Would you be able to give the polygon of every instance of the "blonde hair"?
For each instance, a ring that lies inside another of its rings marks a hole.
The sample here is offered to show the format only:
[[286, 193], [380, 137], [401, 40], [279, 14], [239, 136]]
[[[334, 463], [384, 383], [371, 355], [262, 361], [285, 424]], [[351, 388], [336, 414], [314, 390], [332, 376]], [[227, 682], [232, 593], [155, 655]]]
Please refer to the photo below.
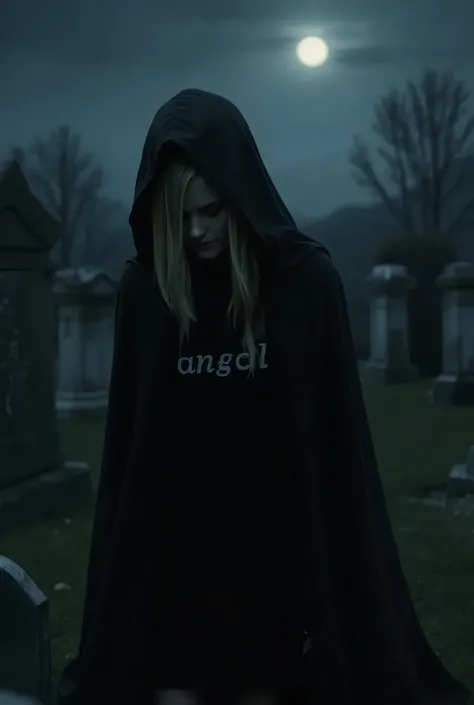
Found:
[[[152, 199], [152, 218], [154, 265], [158, 285], [165, 302], [179, 322], [180, 346], [189, 336], [191, 323], [197, 321], [193, 297], [190, 269], [184, 246], [183, 225], [183, 205], [186, 189], [197, 174], [193, 167], [180, 159], [172, 159], [158, 179], [157, 187]], [[235, 330], [241, 329], [242, 337], [242, 347], [250, 356], [250, 372], [255, 372], [257, 356], [257, 342], [262, 334], [263, 318], [259, 305], [259, 274], [257, 257], [252, 244], [248, 226], [239, 223], [236, 215], [230, 212], [227, 223], [231, 274], [231, 296], [227, 312], [229, 318]]]

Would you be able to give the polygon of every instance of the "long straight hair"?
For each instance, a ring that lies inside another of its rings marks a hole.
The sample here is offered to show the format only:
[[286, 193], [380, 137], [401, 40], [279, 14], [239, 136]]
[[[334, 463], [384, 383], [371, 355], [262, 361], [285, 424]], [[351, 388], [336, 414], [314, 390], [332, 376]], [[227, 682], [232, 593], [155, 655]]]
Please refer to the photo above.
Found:
[[[152, 218], [154, 265], [158, 285], [165, 303], [177, 319], [179, 325], [180, 345], [189, 337], [191, 322], [197, 322], [189, 264], [185, 248], [183, 226], [183, 206], [186, 190], [197, 174], [194, 168], [187, 162], [175, 157], [164, 168], [158, 179], [152, 199]], [[237, 215], [229, 211], [227, 222], [229, 250], [231, 269], [231, 296], [227, 312], [229, 320], [236, 331], [241, 333], [242, 346], [249, 356], [251, 373], [256, 367], [258, 342], [263, 332], [263, 316], [259, 303], [259, 274], [258, 261], [249, 226], [240, 221]]]

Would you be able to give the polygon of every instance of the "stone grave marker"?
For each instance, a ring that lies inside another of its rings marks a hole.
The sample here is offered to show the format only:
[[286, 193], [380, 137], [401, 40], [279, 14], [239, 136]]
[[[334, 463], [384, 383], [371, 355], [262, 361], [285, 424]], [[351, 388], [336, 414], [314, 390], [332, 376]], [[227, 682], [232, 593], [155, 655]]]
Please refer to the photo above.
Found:
[[377, 383], [388, 384], [413, 381], [418, 377], [418, 369], [410, 362], [408, 334], [408, 293], [415, 285], [415, 280], [408, 273], [404, 266], [391, 264], [375, 266], [367, 280], [372, 290], [370, 317], [370, 356], [363, 368], [364, 377]]
[[108, 405], [108, 395], [113, 353], [114, 331], [114, 313], [117, 290], [117, 282], [105, 271], [95, 268], [62, 269], [56, 272], [54, 291], [58, 315], [58, 347], [56, 409], [60, 418], [105, 416]]
[[467, 262], [455, 262], [448, 265], [438, 278], [437, 282], [443, 292], [443, 368], [442, 372], [435, 381], [432, 389], [432, 399], [434, 403], [446, 405], [474, 405], [474, 266]]
[[55, 316], [53, 290], [54, 271], [49, 254], [59, 235], [59, 225], [34, 196], [18, 164], [14, 163], [0, 176], [0, 531], [24, 520], [34, 519], [63, 506], [70, 500], [78, 500], [91, 491], [90, 469], [64, 463], [60, 455], [55, 402]]
[[469, 450], [465, 463], [460, 463], [453, 465], [448, 478], [447, 494], [451, 496], [461, 496], [469, 494], [474, 494], [474, 445], [472, 445]]
[[8, 558], [0, 556], [0, 689], [20, 695], [38, 699], [45, 705], [52, 705], [51, 659], [49, 624], [49, 611], [47, 598], [22, 568]]

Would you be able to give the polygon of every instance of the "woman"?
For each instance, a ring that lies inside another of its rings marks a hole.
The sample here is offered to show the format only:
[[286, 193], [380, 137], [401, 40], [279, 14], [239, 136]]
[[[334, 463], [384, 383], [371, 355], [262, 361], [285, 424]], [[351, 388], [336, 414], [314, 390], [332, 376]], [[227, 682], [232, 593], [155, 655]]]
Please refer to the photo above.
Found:
[[197, 90], [184, 90], [157, 112], [144, 145], [130, 222], [138, 255], [123, 275], [117, 304], [115, 348], [103, 462], [91, 551], [80, 654], [62, 682], [63, 704], [150, 703], [230, 703], [234, 705], [296, 703], [419, 705], [466, 703], [469, 695], [445, 670], [423, 638], [399, 563], [381, 489], [357, 373], [343, 293], [339, 278], [325, 249], [299, 232], [265, 169], [248, 126], [238, 109], [223, 97]]

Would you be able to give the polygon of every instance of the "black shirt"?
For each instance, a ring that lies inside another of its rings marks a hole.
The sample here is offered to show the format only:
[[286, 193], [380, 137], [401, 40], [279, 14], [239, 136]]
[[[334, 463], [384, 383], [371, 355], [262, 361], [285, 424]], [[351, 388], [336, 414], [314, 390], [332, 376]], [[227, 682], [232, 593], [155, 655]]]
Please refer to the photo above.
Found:
[[286, 393], [279, 370], [278, 357], [265, 340], [257, 341], [257, 364], [253, 373], [249, 374], [249, 357], [243, 348], [240, 333], [234, 330], [227, 316], [230, 293], [230, 273], [222, 261], [194, 264], [192, 272], [197, 314], [197, 319], [173, 364], [169, 424], [169, 442], [172, 449], [172, 476], [168, 482], [169, 506], [173, 507], [171, 535], [175, 537], [172, 573], [180, 577], [180, 583], [197, 591], [231, 590], [255, 600], [268, 600], [270, 595], [282, 603], [296, 602], [301, 585], [298, 575], [300, 568], [302, 503], [293, 457]]

